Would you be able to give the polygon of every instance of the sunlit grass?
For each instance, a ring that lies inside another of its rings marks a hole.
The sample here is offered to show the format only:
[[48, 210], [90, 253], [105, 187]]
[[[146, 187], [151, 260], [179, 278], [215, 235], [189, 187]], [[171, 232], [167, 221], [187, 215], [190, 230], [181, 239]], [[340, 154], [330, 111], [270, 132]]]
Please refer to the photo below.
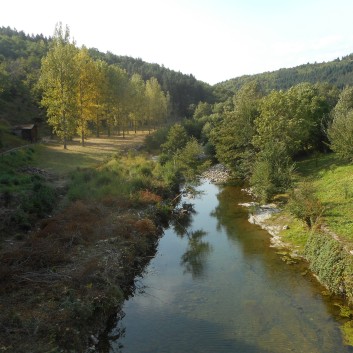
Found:
[[138, 134], [131, 133], [124, 138], [120, 136], [115, 136], [109, 137], [103, 136], [99, 138], [90, 138], [86, 141], [85, 146], [81, 146], [80, 141], [76, 139], [68, 144], [66, 151], [60, 143], [51, 141], [42, 145], [37, 146], [38, 151], [35, 162], [38, 167], [51, 171], [60, 175], [64, 175], [74, 170], [78, 167], [83, 168], [96, 167], [108, 158], [122, 150], [122, 149], [142, 144], [147, 132], [141, 131], [136, 133]]
[[325, 207], [324, 217], [324, 221], [332, 231], [349, 240], [353, 241], [353, 165], [342, 162], [333, 154], [312, 158], [298, 163], [298, 170], [299, 176], [311, 179], [317, 191], [316, 194]]

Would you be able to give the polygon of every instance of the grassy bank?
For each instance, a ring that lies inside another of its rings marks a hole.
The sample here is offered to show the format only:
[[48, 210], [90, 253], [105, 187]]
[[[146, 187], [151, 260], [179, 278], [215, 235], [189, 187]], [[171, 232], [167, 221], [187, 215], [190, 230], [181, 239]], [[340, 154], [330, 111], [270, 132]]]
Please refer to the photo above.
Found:
[[[72, 144], [66, 152], [59, 146], [51, 144], [21, 149], [2, 159], [1, 177], [7, 182], [0, 184], [1, 199], [11, 198], [0, 208], [11, 214], [1, 240], [0, 260], [2, 264], [0, 274], [0, 351], [33, 352], [83, 352], [89, 344], [89, 337], [104, 329], [108, 317], [115, 312], [122, 302], [133, 290], [134, 278], [138, 275], [154, 253], [160, 233], [160, 222], [168, 216], [169, 209], [163, 201], [172, 195], [177, 185], [170, 167], [162, 167], [142, 154], [137, 155], [133, 142], [131, 148], [117, 144], [112, 148], [111, 144], [102, 138], [102, 150], [98, 144], [90, 149]], [[13, 216], [20, 208], [26, 218], [26, 227], [19, 227]], [[50, 205], [44, 206], [45, 197], [50, 198]], [[24, 206], [28, 202], [37, 215]], [[36, 197], [42, 194], [41, 199], [34, 202]], [[137, 138], [137, 144], [141, 143], [142, 138]], [[37, 212], [40, 206], [44, 213]]]
[[323, 284], [334, 294], [340, 295], [346, 298], [348, 304], [353, 305], [353, 283], [352, 279], [353, 267], [353, 255], [349, 252], [353, 251], [353, 165], [341, 161], [333, 154], [329, 154], [305, 159], [297, 163], [297, 174], [294, 188], [299, 189], [309, 182], [322, 206], [323, 212], [311, 229], [302, 221], [295, 218], [284, 203], [282, 212], [272, 217], [269, 223], [280, 226], [280, 235], [283, 241], [289, 244], [308, 260], [311, 268]]
[[[315, 229], [327, 229], [345, 244], [353, 243], [353, 164], [344, 163], [333, 154], [329, 154], [305, 159], [297, 163], [295, 183], [294, 189], [299, 189], [305, 184], [309, 182], [315, 192], [315, 195], [323, 206], [323, 212]], [[278, 195], [274, 201], [282, 205], [283, 211], [279, 214], [273, 216], [270, 222], [284, 226], [289, 226], [279, 232], [283, 240], [294, 245], [302, 254], [309, 237], [313, 230], [309, 230], [305, 223], [297, 219], [292, 215], [286, 205], [289, 195]]]

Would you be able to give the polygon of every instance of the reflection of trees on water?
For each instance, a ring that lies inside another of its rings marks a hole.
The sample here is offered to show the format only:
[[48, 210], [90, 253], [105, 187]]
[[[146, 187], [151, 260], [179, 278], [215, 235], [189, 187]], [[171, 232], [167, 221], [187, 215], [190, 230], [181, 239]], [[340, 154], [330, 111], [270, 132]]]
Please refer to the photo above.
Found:
[[211, 245], [207, 242], [201, 239], [208, 233], [202, 230], [193, 231], [193, 232], [188, 231], [191, 227], [193, 220], [193, 214], [196, 214], [192, 204], [183, 203], [182, 207], [176, 213], [171, 222], [171, 224], [176, 235], [182, 238], [187, 236], [188, 240], [188, 246], [181, 258], [181, 265], [185, 268], [184, 272], [192, 274], [193, 278], [202, 276], [204, 274], [206, 259], [212, 249]]
[[[196, 213], [192, 207], [192, 205], [184, 203], [181, 209], [177, 210], [177, 213], [174, 214], [174, 216], [171, 221], [171, 224], [175, 233], [181, 238], [188, 234], [187, 228], [188, 230], [191, 226], [193, 221], [192, 215]], [[185, 212], [182, 211], [185, 210]]]
[[239, 227], [238, 222], [233, 221], [237, 218], [241, 218], [244, 219], [244, 209], [238, 206], [240, 202], [248, 202], [248, 196], [242, 193], [239, 188], [231, 188], [227, 187], [229, 188], [225, 188], [217, 195], [218, 203], [214, 210], [210, 214], [211, 217], [215, 217], [217, 220], [217, 230], [220, 231], [224, 229], [228, 236], [233, 233]]
[[212, 250], [212, 246], [207, 242], [203, 241], [202, 238], [207, 234], [204, 230], [199, 230], [193, 232], [188, 235], [188, 245], [187, 249], [181, 258], [181, 263], [185, 268], [185, 272], [188, 272], [192, 274], [193, 278], [203, 276], [205, 268], [205, 263], [208, 256]]
[[103, 353], [122, 353], [124, 347], [121, 341], [125, 336], [126, 332], [126, 327], [122, 324], [122, 320], [125, 316], [124, 310], [123, 312], [122, 310], [115, 315], [112, 315], [109, 319], [107, 324], [107, 328], [99, 337], [98, 343], [95, 348], [94, 352]]

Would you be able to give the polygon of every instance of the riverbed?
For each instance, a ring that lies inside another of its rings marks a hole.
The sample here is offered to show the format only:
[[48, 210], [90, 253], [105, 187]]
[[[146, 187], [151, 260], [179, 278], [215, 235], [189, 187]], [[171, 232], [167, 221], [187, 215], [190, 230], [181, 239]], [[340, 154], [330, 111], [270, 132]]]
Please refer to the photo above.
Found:
[[295, 352], [312, 353], [353, 352], [352, 348], [343, 344], [337, 307], [332, 299], [323, 295], [324, 289], [307, 270], [305, 263], [285, 264], [277, 250], [271, 247], [269, 234], [247, 221], [247, 210], [238, 204], [250, 201], [249, 196], [241, 192], [240, 188], [230, 186], [224, 187], [205, 182], [197, 189], [203, 193], [194, 199], [184, 198], [181, 202], [194, 203], [194, 212], [179, 217], [172, 222], [160, 241], [157, 254], [141, 277], [136, 280], [136, 294], [124, 303], [124, 316], [111, 331], [110, 352], [135, 353], [227, 353], [274, 353]]

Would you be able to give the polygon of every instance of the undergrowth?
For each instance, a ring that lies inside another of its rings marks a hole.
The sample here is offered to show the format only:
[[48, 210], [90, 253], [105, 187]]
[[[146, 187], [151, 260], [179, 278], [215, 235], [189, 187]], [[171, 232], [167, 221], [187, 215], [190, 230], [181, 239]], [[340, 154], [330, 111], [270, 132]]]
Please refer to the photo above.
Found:
[[31, 229], [37, 220], [51, 213], [56, 203], [57, 197], [56, 192], [47, 179], [47, 175], [42, 175], [40, 169], [31, 168], [36, 151], [34, 147], [25, 147], [0, 156], [0, 207], [2, 211], [2, 220], [0, 228], [0, 236], [8, 235], [10, 229], [13, 231], [19, 230], [23, 231]]

